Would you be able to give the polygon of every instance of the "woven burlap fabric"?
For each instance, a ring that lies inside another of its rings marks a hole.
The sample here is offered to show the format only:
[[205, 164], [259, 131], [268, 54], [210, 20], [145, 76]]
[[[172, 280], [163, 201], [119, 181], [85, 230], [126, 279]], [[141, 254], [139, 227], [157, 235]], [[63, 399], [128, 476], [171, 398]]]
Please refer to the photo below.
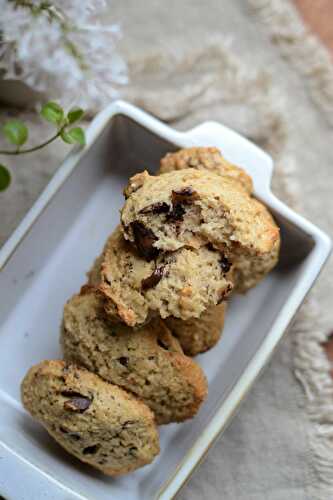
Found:
[[[217, 120], [234, 128], [259, 144], [274, 156], [275, 162], [273, 189], [278, 196], [326, 230], [332, 232], [333, 214], [331, 196], [333, 185], [332, 165], [333, 159], [331, 116], [331, 69], [319, 44], [308, 35], [288, 2], [275, 0], [198, 1], [190, 0], [162, 2], [150, 0], [143, 3], [127, 0], [111, 4], [112, 16], [122, 21], [123, 33], [122, 50], [129, 63], [131, 78], [129, 87], [122, 91], [122, 96], [139, 105], [176, 127], [187, 129], [205, 120]], [[300, 312], [295, 326], [286, 337], [228, 429], [178, 496], [183, 499], [281, 500], [326, 499], [333, 497], [332, 480], [333, 451], [328, 438], [332, 433], [332, 385], [328, 377], [328, 368], [320, 344], [333, 325], [331, 307], [333, 287], [331, 262], [325, 269], [312, 293], [311, 300]], [[1, 227], [0, 236], [3, 242], [43, 187], [65, 154], [65, 146], [55, 146], [32, 157], [15, 159], [15, 180], [11, 191], [0, 196]], [[42, 132], [34, 116], [25, 112], [25, 117], [31, 122], [33, 140]], [[306, 388], [306, 397], [294, 374]]]

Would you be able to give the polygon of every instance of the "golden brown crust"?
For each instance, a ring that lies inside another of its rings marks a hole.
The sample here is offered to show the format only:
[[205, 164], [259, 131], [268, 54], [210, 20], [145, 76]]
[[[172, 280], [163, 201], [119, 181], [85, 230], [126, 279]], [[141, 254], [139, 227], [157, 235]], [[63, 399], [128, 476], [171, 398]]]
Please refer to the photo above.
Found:
[[[211, 171], [223, 176], [230, 177], [238, 181], [246, 191], [250, 194], [253, 192], [253, 186], [251, 177], [241, 168], [227, 161], [222, 155], [219, 149], [212, 147], [194, 147], [182, 149], [174, 153], [169, 153], [161, 159], [160, 164], [159, 174], [187, 168], [193, 168], [199, 170], [204, 170]], [[142, 184], [145, 180], [141, 178]]]
[[[180, 370], [187, 380], [189, 384], [193, 387], [194, 393], [193, 403], [189, 409], [189, 412], [192, 418], [196, 414], [203, 401], [206, 399], [208, 392], [207, 381], [205, 376], [202, 370], [199, 365], [195, 364], [191, 359], [187, 357], [182, 355], [176, 354], [173, 361], [176, 367]], [[180, 421], [186, 420], [182, 418], [177, 421]]]
[[271, 229], [267, 233], [267, 240], [271, 240], [271, 247], [270, 251], [251, 261], [244, 255], [239, 252], [234, 262], [231, 272], [231, 278], [235, 285], [234, 291], [240, 293], [245, 293], [250, 289], [258, 285], [277, 264], [279, 259], [279, 255], [281, 242], [280, 238], [279, 229], [272, 216], [264, 205], [259, 200], [254, 200], [256, 206], [261, 217], [265, 219], [267, 223], [266, 227]]
[[185, 354], [192, 356], [205, 352], [212, 348], [219, 340], [222, 334], [224, 323], [224, 319], [226, 307], [226, 302], [224, 302], [219, 305], [208, 308], [199, 318], [195, 318], [184, 321], [171, 317], [166, 319], [165, 321], [172, 333], [179, 341]]

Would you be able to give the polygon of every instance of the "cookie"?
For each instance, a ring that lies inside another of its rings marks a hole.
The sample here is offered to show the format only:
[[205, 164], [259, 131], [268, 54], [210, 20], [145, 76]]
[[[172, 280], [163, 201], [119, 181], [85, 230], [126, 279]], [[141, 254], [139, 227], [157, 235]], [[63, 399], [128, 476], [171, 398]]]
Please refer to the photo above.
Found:
[[183, 321], [176, 318], [170, 317], [164, 321], [172, 333], [178, 340], [183, 350], [186, 355], [193, 356], [205, 352], [215, 346], [222, 334], [224, 323], [224, 319], [226, 307], [226, 302], [224, 302], [219, 305], [210, 307], [198, 318]]
[[83, 368], [57, 361], [44, 361], [30, 369], [22, 383], [21, 390], [23, 405], [31, 415], [43, 425], [51, 436], [71, 454], [106, 474], [114, 476], [130, 472], [151, 462], [159, 452], [159, 437], [153, 414], [145, 404], [122, 389], [108, 383]]
[[216, 249], [231, 251], [235, 248], [248, 252], [252, 251], [261, 254], [270, 251], [278, 237], [278, 228], [267, 218], [265, 206], [260, 205], [241, 188], [239, 183], [231, 178], [220, 176], [215, 173], [190, 169], [186, 169], [155, 176], [151, 176], [143, 173], [144, 183], [138, 188], [136, 179], [134, 185], [130, 179], [131, 190], [127, 190], [130, 194], [121, 212], [121, 217], [125, 238], [135, 245], [141, 256], [147, 260], [151, 260], [161, 251], [165, 252], [177, 250], [185, 246], [196, 248], [211, 243]]
[[[121, 214], [124, 235], [137, 249], [140, 255], [148, 261], [162, 253], [178, 250], [185, 247], [198, 249], [203, 245], [211, 244], [214, 248], [223, 251], [225, 256], [239, 272], [234, 274], [246, 284], [249, 270], [255, 269], [258, 276], [264, 276], [276, 263], [276, 251], [279, 247], [279, 230], [265, 206], [250, 196], [240, 187], [240, 183], [228, 177], [224, 177], [213, 173], [189, 168], [164, 174], [158, 177], [151, 176], [145, 172], [137, 175], [130, 182], [127, 191], [128, 196]], [[245, 270], [244, 263], [247, 262], [248, 270]]]
[[280, 238], [278, 238], [270, 252], [263, 255], [260, 258], [249, 261], [246, 255], [239, 254], [234, 262], [232, 269], [231, 278], [234, 284], [234, 291], [238, 293], [245, 293], [250, 289], [259, 284], [265, 277], [278, 263], [280, 247]]
[[[187, 168], [193, 168], [199, 170], [205, 170], [212, 171], [220, 175], [233, 178], [240, 182], [245, 190], [251, 195], [253, 191], [253, 185], [251, 177], [242, 169], [228, 162], [221, 154], [217, 148], [209, 147], [196, 147], [192, 148], [182, 149], [175, 153], [169, 153], [161, 160], [159, 174]], [[242, 293], [257, 285], [277, 263], [279, 254], [280, 241], [278, 237], [271, 251], [261, 258], [250, 262], [246, 255], [239, 255], [236, 263], [233, 267], [234, 275], [235, 291]], [[268, 218], [268, 224], [275, 226], [275, 222], [271, 217], [267, 210], [262, 210], [263, 215]], [[258, 203], [254, 199], [254, 203]]]
[[193, 147], [191, 148], [185, 148], [173, 153], [169, 153], [161, 159], [160, 164], [159, 174], [161, 174], [177, 170], [181, 170], [187, 168], [192, 168], [198, 170], [203, 170], [210, 171], [223, 176], [230, 177], [237, 180], [250, 195], [253, 191], [253, 185], [251, 177], [241, 168], [227, 161], [216, 147]]
[[184, 355], [178, 341], [173, 336], [160, 318], [138, 329], [133, 329], [124, 325], [110, 323], [105, 314], [103, 296], [91, 287], [84, 287], [79, 295], [75, 295], [65, 306], [61, 341], [65, 359], [70, 362], [75, 362], [98, 374], [102, 378], [131, 392], [140, 398], [154, 413], [158, 424], [183, 421], [194, 416], [207, 394], [207, 382], [202, 369], [191, 359]]
[[[184, 247], [175, 252], [161, 253], [148, 261], [140, 257], [136, 249], [128, 242], [124, 240], [121, 230], [117, 228], [107, 242], [102, 257], [98, 259], [90, 275], [90, 284], [95, 285], [107, 298], [105, 309], [114, 321], [121, 321], [130, 326], [140, 325], [149, 320], [154, 316], [166, 317], [173, 316], [184, 320], [195, 317], [199, 317], [207, 308], [220, 302], [232, 291], [232, 283], [228, 277], [230, 267], [226, 258], [219, 251], [203, 246], [197, 249]], [[147, 243], [147, 238], [143, 238], [143, 245]]]

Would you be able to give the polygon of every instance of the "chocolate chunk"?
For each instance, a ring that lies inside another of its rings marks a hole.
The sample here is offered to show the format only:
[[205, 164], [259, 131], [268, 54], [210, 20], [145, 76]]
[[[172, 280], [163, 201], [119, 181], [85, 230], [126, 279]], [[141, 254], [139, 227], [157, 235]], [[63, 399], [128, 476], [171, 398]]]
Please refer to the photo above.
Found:
[[70, 432], [69, 435], [69, 437], [75, 441], [79, 441], [81, 438], [81, 437], [78, 433], [72, 432]]
[[170, 211], [170, 207], [167, 203], [163, 202], [159, 202], [152, 204], [142, 209], [141, 209], [139, 213], [144, 214], [150, 214], [148, 213], [157, 214], [167, 213]]
[[91, 403], [90, 399], [89, 399], [85, 397], [74, 397], [69, 400], [65, 401], [64, 406], [65, 409], [77, 412], [82, 413], [88, 409]]
[[219, 262], [223, 273], [227, 273], [230, 269], [232, 265], [224, 255], [221, 255], [221, 258]]
[[128, 453], [132, 456], [136, 456], [138, 451], [138, 448], [136, 447], [130, 447], [128, 451]]
[[177, 203], [179, 204], [174, 205], [172, 211], [168, 214], [167, 219], [167, 220], [177, 222], [181, 222], [185, 213], [185, 210], [181, 203]]
[[129, 420], [125, 422], [122, 425], [122, 426], [124, 429], [132, 427], [136, 423], [135, 420]]
[[[223, 253], [220, 253], [220, 258], [219, 263], [223, 273], [227, 273], [230, 269], [232, 265], [232, 264], [226, 257]], [[217, 251], [212, 244], [213, 243], [208, 243], [207, 246], [208, 249], [212, 251]]]
[[86, 397], [81, 395], [81, 394], [76, 391], [70, 390], [63, 390], [61, 393], [62, 396], [67, 397]]
[[90, 454], [95, 454], [98, 450], [100, 447], [101, 446], [97, 444], [95, 445], [89, 446], [84, 448], [83, 450], [83, 454], [85, 455]]
[[173, 205], [179, 203], [188, 204], [192, 203], [192, 201], [198, 198], [198, 196], [196, 192], [191, 187], [187, 187], [185, 188], [177, 191], [173, 190], [172, 193], [172, 201]]
[[92, 400], [85, 396], [84, 396], [77, 392], [68, 390], [69, 391], [62, 391], [60, 395], [71, 398], [64, 402], [64, 409], [76, 412], [82, 413], [88, 409], [91, 404]]
[[191, 187], [188, 187], [178, 191], [173, 190], [171, 200], [172, 198], [172, 211], [168, 215], [168, 219], [177, 222], [181, 222], [185, 213], [184, 205], [188, 205], [192, 203], [193, 200], [197, 199], [198, 195]]
[[169, 350], [169, 346], [163, 342], [159, 337], [157, 341], [157, 342], [160, 347], [166, 350]]
[[75, 441], [77, 441], [81, 439], [81, 438], [80, 434], [76, 433], [77, 432], [72, 432], [68, 430], [61, 426], [60, 425], [59, 429], [62, 433], [66, 434], [72, 439]]
[[122, 357], [118, 358], [118, 361], [122, 366], [127, 367], [128, 367], [128, 358], [126, 357]]
[[146, 278], [142, 280], [141, 284], [141, 288], [144, 292], [145, 291], [157, 285], [162, 278], [163, 276], [165, 266], [161, 266], [156, 268], [152, 274]]
[[141, 256], [143, 256], [148, 262], [156, 258], [159, 252], [157, 248], [153, 247], [153, 243], [158, 239], [151, 230], [147, 228], [141, 222], [135, 221], [130, 224], [133, 233], [135, 244]]

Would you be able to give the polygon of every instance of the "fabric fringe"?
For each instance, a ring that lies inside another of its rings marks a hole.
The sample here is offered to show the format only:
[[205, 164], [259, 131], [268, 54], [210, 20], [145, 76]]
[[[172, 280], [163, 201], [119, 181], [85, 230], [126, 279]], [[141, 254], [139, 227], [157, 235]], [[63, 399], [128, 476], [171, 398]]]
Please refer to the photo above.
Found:
[[269, 32], [272, 43], [278, 47], [283, 57], [290, 62], [301, 75], [304, 76], [304, 82], [307, 87], [314, 102], [319, 108], [331, 126], [333, 126], [333, 68], [332, 59], [328, 51], [318, 39], [309, 29], [304, 23], [296, 8], [290, 0], [247, 0], [250, 5], [264, 23]]
[[[329, 336], [323, 332], [319, 326], [320, 308], [313, 294], [303, 307], [292, 330], [294, 338], [294, 374], [304, 389], [306, 400], [305, 404], [309, 419], [308, 438], [310, 450], [309, 457], [315, 476], [311, 482], [313, 488], [312, 497], [319, 500], [326, 500], [333, 497], [333, 392], [332, 369], [322, 346]], [[268, 29], [272, 43], [277, 45], [283, 57], [303, 76], [311, 98], [326, 118], [330, 126], [333, 126], [333, 66], [331, 57], [326, 49], [304, 24], [294, 5], [288, 0], [247, 0]], [[298, 183], [295, 179], [295, 164], [292, 159], [282, 165], [284, 183], [288, 184], [291, 205], [300, 209], [301, 199]]]
[[309, 432], [310, 459], [318, 481], [313, 484], [313, 498], [320, 500], [327, 500], [333, 496], [333, 387], [331, 375], [331, 367], [322, 346], [327, 339], [327, 335], [321, 330], [315, 319], [319, 317], [320, 311], [319, 304], [312, 298], [307, 301], [302, 310], [303, 311], [293, 329], [294, 339], [294, 374], [303, 387], [307, 399], [306, 406], [311, 424]]

